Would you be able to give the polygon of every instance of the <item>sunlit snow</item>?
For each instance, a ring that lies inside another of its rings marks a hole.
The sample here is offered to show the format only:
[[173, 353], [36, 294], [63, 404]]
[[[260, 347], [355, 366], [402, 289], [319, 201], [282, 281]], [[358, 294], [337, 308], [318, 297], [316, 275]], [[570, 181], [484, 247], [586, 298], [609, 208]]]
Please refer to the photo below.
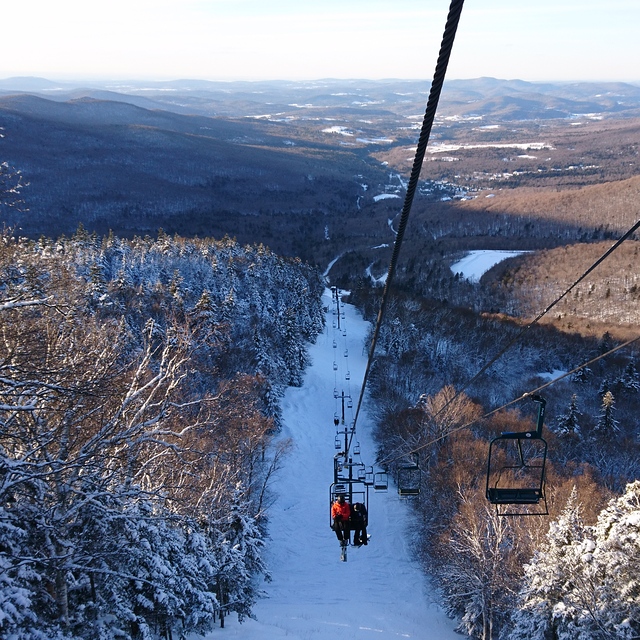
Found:
[[[292, 438], [293, 449], [278, 474], [274, 488], [278, 495], [270, 510], [270, 534], [266, 558], [273, 580], [263, 586], [268, 596], [254, 607], [255, 618], [239, 624], [234, 616], [227, 619], [225, 631], [214, 630], [208, 640], [221, 637], [245, 640], [267, 640], [283, 638], [290, 640], [396, 640], [403, 638], [418, 640], [460, 640], [461, 636], [454, 632], [455, 622], [449, 619], [436, 603], [437, 598], [412, 554], [415, 547], [409, 528], [411, 508], [391, 487], [388, 493], [370, 493], [369, 514], [371, 539], [367, 547], [349, 548], [348, 562], [340, 562], [338, 541], [329, 527], [329, 487], [332, 481], [334, 449], [334, 412], [342, 413], [334, 395], [334, 387], [351, 395], [356, 405], [366, 361], [365, 339], [369, 326], [351, 305], [345, 305], [341, 328], [346, 329], [346, 337], [332, 328], [334, 317], [329, 310], [326, 330], [309, 349], [312, 362], [301, 388], [288, 388], [283, 401], [284, 426], [281, 438]], [[375, 458], [369, 402], [365, 399], [358, 419], [357, 432], [363, 462], [373, 465]], [[331, 309], [331, 295], [327, 290], [324, 303]], [[347, 410], [346, 423], [352, 423], [352, 410]], [[333, 372], [333, 361], [339, 362], [339, 371]], [[350, 381], [346, 381], [345, 371], [350, 371]]]
[[520, 251], [506, 251], [484, 250], [471, 251], [461, 260], [451, 265], [451, 269], [453, 273], [462, 273], [465, 278], [472, 282], [478, 282], [483, 274], [495, 265], [505, 259], [519, 255], [526, 252]]
[[553, 147], [546, 143], [530, 142], [532, 143], [515, 143], [493, 144], [481, 144], [471, 145], [457, 144], [435, 143], [427, 149], [427, 152], [433, 154], [437, 153], [457, 151], [460, 150], [497, 148], [501, 149], [506, 148], [513, 148], [525, 150], [532, 150], [553, 149]]
[[346, 136], [352, 137], [354, 134], [346, 128], [342, 126], [335, 125], [331, 127], [323, 129], [322, 132], [325, 133], [334, 133]]

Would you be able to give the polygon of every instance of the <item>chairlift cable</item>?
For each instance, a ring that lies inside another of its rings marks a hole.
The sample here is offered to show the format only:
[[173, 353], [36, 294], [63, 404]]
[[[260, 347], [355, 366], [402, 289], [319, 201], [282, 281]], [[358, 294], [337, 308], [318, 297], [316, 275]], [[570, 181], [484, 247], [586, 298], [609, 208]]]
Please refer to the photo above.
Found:
[[[526, 392], [521, 396], [506, 403], [486, 413], [480, 417], [448, 431], [415, 448], [396, 456], [377, 461], [378, 464], [385, 466], [402, 459], [412, 454], [417, 453], [423, 449], [429, 447], [452, 434], [465, 429], [523, 400], [539, 394], [543, 390], [565, 378], [630, 345], [640, 339], [640, 334], [611, 349], [605, 353], [597, 356], [573, 369], [550, 381], [530, 391]], [[434, 417], [440, 414], [443, 409], [440, 409]]]
[[[444, 404], [434, 416], [435, 419], [442, 412], [497, 361], [508, 351], [535, 325], [557, 304], [606, 259], [626, 240], [634, 234], [640, 227], [640, 218], [632, 227], [599, 258], [576, 280], [557, 298], [542, 311], [528, 324], [496, 355], [487, 363], [469, 380], [461, 387], [456, 392], [452, 398]], [[588, 365], [584, 364], [573, 371], [576, 371]]]
[[400, 221], [396, 235], [394, 246], [372, 340], [353, 423], [354, 429], [359, 415], [372, 363], [385, 309], [388, 301], [390, 289], [397, 264], [398, 258], [423, 162], [444, 80], [463, 6], [465, 0], [452, 0], [450, 6], [439, 54], [429, 95], [410, 177], [408, 184]]

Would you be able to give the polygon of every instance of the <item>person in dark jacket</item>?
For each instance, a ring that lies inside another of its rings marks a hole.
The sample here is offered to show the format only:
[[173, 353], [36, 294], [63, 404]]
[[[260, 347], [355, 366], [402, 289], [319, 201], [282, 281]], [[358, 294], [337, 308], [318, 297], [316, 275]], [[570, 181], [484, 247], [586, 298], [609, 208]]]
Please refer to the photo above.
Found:
[[364, 504], [358, 502], [353, 505], [351, 512], [351, 528], [354, 534], [353, 541], [353, 545], [368, 545], [367, 532], [367, 528], [368, 521], [366, 508]]
[[344, 494], [339, 494], [331, 509], [331, 515], [333, 524], [332, 527], [335, 532], [339, 542], [348, 544], [350, 541], [350, 530], [349, 521], [351, 514], [351, 508], [348, 502], [346, 502]]

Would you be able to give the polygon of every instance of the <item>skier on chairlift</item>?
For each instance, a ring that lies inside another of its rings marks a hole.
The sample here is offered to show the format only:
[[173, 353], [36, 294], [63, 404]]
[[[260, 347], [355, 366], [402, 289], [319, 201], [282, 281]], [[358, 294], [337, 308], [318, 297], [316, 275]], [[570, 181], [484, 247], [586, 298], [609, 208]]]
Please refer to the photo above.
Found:
[[353, 531], [353, 544], [357, 546], [368, 544], [367, 528], [367, 511], [365, 505], [357, 501], [352, 507], [351, 512], [351, 528]]
[[342, 544], [350, 544], [350, 532], [349, 519], [351, 515], [351, 508], [348, 502], [346, 502], [344, 494], [338, 494], [336, 501], [333, 504], [331, 510], [331, 515], [333, 523], [332, 527], [335, 532], [338, 539]]

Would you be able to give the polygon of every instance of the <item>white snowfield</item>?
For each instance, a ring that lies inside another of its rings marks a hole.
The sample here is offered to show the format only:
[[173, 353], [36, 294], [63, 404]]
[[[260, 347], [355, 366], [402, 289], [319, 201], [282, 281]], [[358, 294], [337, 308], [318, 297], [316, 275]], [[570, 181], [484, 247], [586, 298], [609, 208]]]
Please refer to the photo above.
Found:
[[[291, 640], [395, 640], [402, 638], [425, 640], [459, 640], [462, 636], [454, 631], [455, 622], [449, 619], [437, 603], [437, 597], [412, 554], [411, 536], [409, 530], [410, 504], [400, 499], [390, 482], [389, 493], [376, 493], [371, 488], [369, 498], [369, 545], [358, 548], [348, 547], [348, 562], [341, 562], [339, 544], [329, 525], [329, 489], [332, 482], [335, 432], [334, 413], [341, 415], [341, 401], [334, 400], [334, 388], [352, 396], [354, 410], [345, 409], [345, 423], [350, 424], [354, 414], [366, 363], [365, 337], [369, 326], [350, 304], [342, 306], [345, 316], [340, 322], [347, 332], [346, 337], [333, 329], [331, 294], [327, 290], [324, 303], [329, 307], [326, 330], [310, 348], [312, 364], [306, 373], [303, 387], [287, 389], [283, 403], [284, 425], [282, 437], [293, 439], [293, 450], [285, 461], [273, 487], [278, 496], [270, 511], [270, 540], [265, 554], [272, 576], [272, 582], [263, 584], [267, 596], [254, 607], [255, 618], [239, 624], [234, 616], [227, 618], [224, 631], [216, 629], [209, 638], [239, 638], [243, 640], [266, 640], [284, 638]], [[361, 446], [361, 460], [370, 466], [375, 459], [366, 396], [357, 422], [357, 439]], [[334, 360], [339, 364], [338, 372], [333, 369]], [[351, 381], [345, 380], [347, 370]]]
[[483, 274], [495, 265], [505, 259], [527, 253], [524, 251], [507, 251], [485, 250], [476, 250], [470, 252], [461, 260], [451, 265], [451, 271], [454, 273], [462, 273], [465, 278], [472, 282], [478, 282]]
[[555, 148], [547, 143], [533, 142], [528, 143], [512, 143], [498, 144], [494, 143], [469, 145], [457, 144], [436, 143], [428, 147], [427, 152], [433, 154], [445, 152], [450, 152], [462, 150], [495, 148], [500, 149], [507, 149], [511, 148], [525, 150], [536, 150], [553, 149]]

